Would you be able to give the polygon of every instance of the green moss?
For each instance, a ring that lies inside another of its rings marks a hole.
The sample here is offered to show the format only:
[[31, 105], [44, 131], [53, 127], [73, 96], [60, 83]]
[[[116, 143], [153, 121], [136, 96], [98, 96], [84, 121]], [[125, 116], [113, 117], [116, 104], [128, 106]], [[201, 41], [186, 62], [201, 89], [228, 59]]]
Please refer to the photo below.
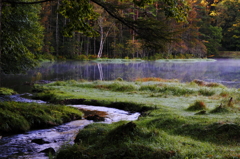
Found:
[[10, 95], [15, 94], [17, 93], [13, 90], [8, 88], [2, 87], [0, 87], [0, 95]]
[[62, 123], [81, 118], [83, 114], [83, 113], [78, 110], [78, 109], [66, 106], [58, 105], [48, 105], [40, 104], [28, 103], [6, 102], [0, 102], [0, 133], [7, 134], [22, 132], [35, 128], [43, 128], [56, 125], [62, 124]]

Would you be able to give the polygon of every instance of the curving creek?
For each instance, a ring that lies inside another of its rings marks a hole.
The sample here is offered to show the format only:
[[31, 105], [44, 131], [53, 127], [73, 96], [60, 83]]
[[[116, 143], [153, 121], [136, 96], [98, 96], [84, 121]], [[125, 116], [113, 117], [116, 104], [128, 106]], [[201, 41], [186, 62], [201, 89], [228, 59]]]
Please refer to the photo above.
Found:
[[[93, 120], [81, 119], [83, 120], [77, 120], [47, 129], [35, 130], [29, 131], [23, 134], [19, 134], [10, 136], [2, 137], [0, 140], [0, 159], [12, 159], [16, 158], [19, 159], [28, 158], [41, 159], [45, 159], [49, 158], [48, 155], [50, 151], [53, 155], [63, 144], [73, 144], [75, 137], [80, 129], [82, 129], [86, 126], [94, 122]], [[120, 120], [130, 121], [137, 120], [140, 114], [141, 113], [129, 113], [129, 112], [113, 108], [102, 107], [98, 106], [76, 105], [70, 105], [78, 108], [87, 114], [93, 114], [101, 117], [105, 120], [100, 122], [108, 124], [115, 122], [122, 121]], [[0, 97], [0, 101], [3, 100], [12, 100], [20, 102], [31, 102], [46, 103], [43, 101], [35, 100], [31, 100], [24, 98], [20, 97], [20, 95], [12, 95], [14, 96]]]

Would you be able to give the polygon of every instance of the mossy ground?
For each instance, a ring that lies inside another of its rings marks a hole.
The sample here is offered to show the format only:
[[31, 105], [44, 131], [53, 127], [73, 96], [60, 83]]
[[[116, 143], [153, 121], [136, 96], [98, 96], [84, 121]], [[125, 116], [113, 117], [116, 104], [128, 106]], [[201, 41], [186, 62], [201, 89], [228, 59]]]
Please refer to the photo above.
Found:
[[13, 90], [8, 88], [2, 87], [0, 87], [0, 95], [11, 95], [17, 93]]
[[[36, 85], [37, 97], [49, 100], [53, 102], [63, 101], [67, 99], [82, 99], [77, 102], [88, 104], [96, 103], [94, 104], [111, 106], [133, 111], [138, 111], [140, 106], [143, 115], [136, 121], [130, 123], [125, 121], [112, 124], [93, 124], [80, 131], [76, 139], [76, 144], [72, 146], [64, 145], [55, 158], [140, 158], [152, 158], [150, 159], [161, 158], [240, 158], [240, 122], [239, 118], [240, 112], [240, 94], [238, 89], [231, 89], [218, 84], [200, 82], [196, 80], [189, 83], [181, 83], [170, 80], [157, 80], [149, 81], [145, 79], [134, 82], [116, 81], [96, 81], [92, 82], [82, 81], [68, 81], [64, 82], [60, 81], [42, 86]], [[191, 109], [195, 106], [197, 109]]]
[[17, 133], [21, 133], [27, 131], [31, 129], [35, 129], [46, 128], [52, 126], [59, 125], [63, 123], [78, 119], [82, 119], [83, 113], [77, 109], [72, 107], [60, 105], [48, 105], [44, 104], [28, 103], [6, 102], [0, 102], [0, 136], [3, 135], [8, 135]]

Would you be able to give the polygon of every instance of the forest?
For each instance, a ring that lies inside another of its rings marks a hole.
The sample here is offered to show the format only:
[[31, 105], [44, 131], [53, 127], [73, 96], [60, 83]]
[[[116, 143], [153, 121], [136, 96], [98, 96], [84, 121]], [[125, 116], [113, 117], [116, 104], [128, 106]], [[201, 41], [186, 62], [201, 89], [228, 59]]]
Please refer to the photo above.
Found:
[[25, 71], [29, 68], [36, 66], [36, 61], [43, 59], [75, 59], [84, 60], [98, 58], [139, 58], [152, 60], [163, 58], [170, 58], [217, 57], [219, 51], [238, 51], [240, 46], [240, 13], [239, 0], [144, 0], [138, 1], [127, 0], [123, 1], [113, 0], [77, 0], [73, 1], [65, 0], [45, 0], [41, 1], [25, 0], [1, 0], [1, 19], [0, 32], [1, 36], [0, 43], [1, 50], [0, 55], [0, 67], [2, 72], [9, 73], [15, 73]]
[[240, 158], [240, 122], [239, 118], [240, 112], [240, 61], [235, 57], [240, 56], [240, 0], [235, 0], [0, 0], [0, 158], [9, 158], [90, 159], [127, 159], [132, 158], [147, 159], [179, 159], [202, 158], [231, 159]]

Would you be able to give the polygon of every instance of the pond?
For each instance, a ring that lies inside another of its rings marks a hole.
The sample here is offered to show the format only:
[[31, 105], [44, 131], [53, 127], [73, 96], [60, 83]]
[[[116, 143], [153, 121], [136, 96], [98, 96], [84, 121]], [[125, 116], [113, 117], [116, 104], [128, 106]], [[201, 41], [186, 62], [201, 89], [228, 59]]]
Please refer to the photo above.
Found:
[[216, 82], [221, 83], [229, 87], [240, 88], [240, 59], [216, 59], [207, 61], [206, 60], [194, 61], [174, 61], [168, 60], [150, 61], [142, 61], [129, 63], [125, 62], [116, 63], [108, 62], [96, 63], [98, 62], [73, 61], [51, 62], [47, 63], [43, 63], [40, 67], [33, 69], [29, 71], [25, 74], [11, 75], [0, 74], [0, 87], [6, 87], [13, 88], [16, 92], [23, 93], [30, 92], [31, 88], [30, 86], [33, 82], [41, 80], [67, 80], [72, 79], [77, 80], [81, 79], [90, 80], [114, 80], [119, 77], [127, 81], [132, 81], [138, 78], [149, 77], [157, 77], [167, 79], [177, 79], [182, 82], [189, 82], [195, 79], [198, 79], [210, 82]]

